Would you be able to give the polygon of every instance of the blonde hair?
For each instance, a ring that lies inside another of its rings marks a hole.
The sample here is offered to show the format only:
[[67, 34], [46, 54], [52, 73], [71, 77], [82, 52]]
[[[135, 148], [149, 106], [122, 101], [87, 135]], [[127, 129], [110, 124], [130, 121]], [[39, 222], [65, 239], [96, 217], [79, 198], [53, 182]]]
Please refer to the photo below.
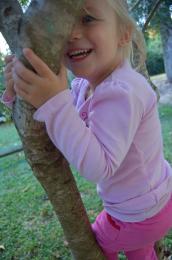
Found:
[[139, 28], [138, 27], [136, 23], [129, 13], [127, 2], [126, 0], [107, 0], [108, 2], [114, 10], [116, 15], [119, 22], [119, 32], [122, 36], [128, 29], [131, 33], [131, 39], [128, 43], [121, 47], [121, 48], [123, 59], [129, 59], [131, 63], [134, 68], [139, 69], [144, 63], [146, 59], [146, 52], [145, 43], [144, 39], [143, 34]]

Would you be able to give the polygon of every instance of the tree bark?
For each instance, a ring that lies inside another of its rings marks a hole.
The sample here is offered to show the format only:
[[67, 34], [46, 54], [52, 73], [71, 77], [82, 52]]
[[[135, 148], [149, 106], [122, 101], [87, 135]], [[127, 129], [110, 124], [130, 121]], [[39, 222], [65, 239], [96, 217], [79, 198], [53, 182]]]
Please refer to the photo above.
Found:
[[164, 20], [161, 19], [160, 26], [161, 40], [162, 38], [163, 52], [164, 60], [165, 70], [167, 77], [168, 80], [171, 84], [172, 82], [172, 22], [170, 16], [170, 12], [171, 11], [167, 12], [166, 20], [162, 19]]
[[[47, 193], [64, 231], [65, 236], [69, 244], [73, 258], [77, 260], [103, 260], [105, 258], [97, 244], [91, 229], [90, 223], [83, 205], [73, 176], [70, 170], [68, 163], [60, 152], [54, 146], [49, 139], [46, 133], [44, 124], [33, 121], [34, 108], [22, 100], [17, 97], [16, 101], [13, 108], [13, 116], [15, 124], [22, 141], [26, 158], [30, 165], [35, 175]], [[60, 60], [65, 42], [69, 35], [76, 18], [78, 15], [84, 0], [65, 0], [61, 1], [53, 0], [41, 0], [33, 1], [24, 15], [23, 15], [19, 4], [17, 0], [0, 0], [0, 30], [7, 41], [12, 51], [15, 52], [20, 59], [25, 65], [30, 66], [23, 57], [22, 52], [22, 47], [30, 47], [46, 62], [53, 71], [57, 73], [59, 69]]]
[[0, 0], [0, 30], [5, 39], [9, 46], [12, 52], [14, 53], [18, 45], [18, 39], [17, 35], [18, 29], [18, 24], [21, 18], [22, 14], [22, 9], [18, 1], [16, 0], [13, 1], [7, 0], [6, 1]]

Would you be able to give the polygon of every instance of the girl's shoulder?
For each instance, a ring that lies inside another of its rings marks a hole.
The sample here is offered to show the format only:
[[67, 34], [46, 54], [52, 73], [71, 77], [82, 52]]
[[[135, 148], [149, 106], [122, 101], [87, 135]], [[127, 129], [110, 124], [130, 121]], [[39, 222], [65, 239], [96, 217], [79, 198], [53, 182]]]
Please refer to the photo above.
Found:
[[102, 100], [114, 100], [114, 102], [118, 102], [120, 99], [122, 103], [123, 102], [128, 100], [132, 105], [132, 103], [143, 111], [143, 114], [147, 112], [150, 109], [157, 104], [157, 98], [156, 94], [148, 82], [146, 78], [139, 73], [134, 70], [129, 64], [124, 64], [124, 66], [123, 66], [118, 69], [114, 71], [96, 88], [94, 96], [94, 100], [96, 103], [101, 101]]
[[140, 73], [133, 69], [130, 64], [126, 63], [123, 67], [116, 72], [112, 73], [112, 82], [114, 82], [114, 88], [116, 84], [120, 87], [126, 89], [130, 94], [135, 96], [136, 99], [140, 100], [144, 107], [150, 106], [152, 104], [156, 104], [157, 102], [157, 97], [156, 93], [152, 88], [150, 84], [146, 78]]

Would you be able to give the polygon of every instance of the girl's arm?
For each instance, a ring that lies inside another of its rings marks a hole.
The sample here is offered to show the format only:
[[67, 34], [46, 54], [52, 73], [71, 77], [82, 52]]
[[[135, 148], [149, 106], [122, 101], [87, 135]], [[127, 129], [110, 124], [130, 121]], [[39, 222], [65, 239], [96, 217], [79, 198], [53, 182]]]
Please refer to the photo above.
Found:
[[14, 82], [14, 87], [17, 94], [38, 109], [34, 115], [34, 119], [45, 122], [47, 131], [49, 136], [55, 145], [64, 155], [69, 162], [87, 179], [93, 182], [97, 183], [112, 176], [119, 167], [129, 149], [141, 119], [143, 109], [138, 99], [134, 94], [132, 88], [126, 84], [122, 84], [117, 81], [115, 86], [113, 81], [102, 88], [98, 87], [96, 88], [89, 115], [89, 128], [78, 114], [73, 104], [73, 98], [70, 91], [67, 88], [67, 82], [66, 71], [63, 66], [59, 75], [55, 75], [44, 62], [29, 49], [25, 49], [23, 53], [38, 74], [26, 69], [16, 58], [14, 62], [14, 69], [12, 74]]
[[126, 155], [129, 149], [141, 119], [143, 110], [139, 100], [133, 100], [136, 98], [132, 91], [128, 86], [116, 83], [116, 85], [112, 84], [112, 86], [108, 84], [102, 89], [98, 87], [95, 92], [91, 107], [88, 120], [89, 127], [87, 127], [85, 122], [81, 119], [82, 115], [82, 110], [80, 116], [73, 105], [73, 98], [70, 92], [67, 90], [54, 97], [37, 110], [33, 117], [38, 121], [45, 122], [47, 131], [49, 136], [55, 145], [64, 155], [69, 162], [71, 164], [88, 180], [97, 183], [103, 180], [112, 177], [120, 166]]

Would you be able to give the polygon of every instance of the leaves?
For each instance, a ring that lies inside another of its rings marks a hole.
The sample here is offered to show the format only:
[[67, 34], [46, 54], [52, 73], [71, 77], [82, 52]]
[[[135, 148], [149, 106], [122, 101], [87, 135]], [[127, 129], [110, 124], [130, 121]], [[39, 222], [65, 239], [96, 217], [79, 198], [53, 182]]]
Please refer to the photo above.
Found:
[[[143, 1], [138, 1], [138, 3], [135, 8], [132, 9], [132, 13], [134, 17], [137, 21], [141, 27], [143, 26], [145, 21], [150, 13], [155, 3], [155, 0], [147, 0]], [[167, 1], [162, 1], [162, 3], [159, 7], [155, 15], [151, 21], [151, 27], [159, 29], [159, 24], [162, 20], [164, 22], [168, 16], [168, 13], [170, 18], [170, 16], [171, 0], [165, 0]], [[137, 0], [130, 0], [128, 2], [130, 9], [136, 4]]]
[[27, 5], [29, 1], [30, 0], [19, 0], [20, 4], [23, 6]]
[[0, 251], [4, 251], [5, 249], [4, 245], [0, 245]]

